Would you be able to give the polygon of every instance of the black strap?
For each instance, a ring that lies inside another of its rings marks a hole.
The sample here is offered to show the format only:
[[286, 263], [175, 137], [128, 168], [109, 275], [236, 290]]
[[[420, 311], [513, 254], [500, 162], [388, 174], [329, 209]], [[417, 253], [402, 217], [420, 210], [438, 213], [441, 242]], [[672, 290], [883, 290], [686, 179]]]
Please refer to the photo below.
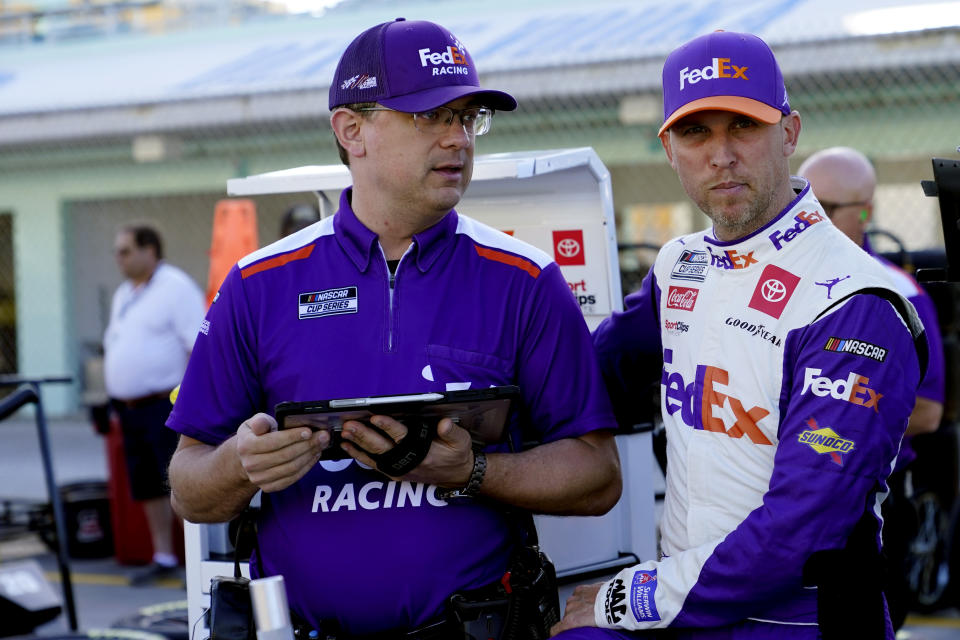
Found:
[[240, 561], [240, 549], [242, 548], [241, 541], [245, 535], [249, 535], [249, 538], [252, 542], [254, 551], [256, 555], [256, 559], [258, 574], [261, 578], [265, 576], [259, 544], [257, 526], [257, 518], [259, 510], [248, 506], [240, 514], [234, 542], [234, 578], [241, 578]]
[[463, 626], [445, 617], [441, 619], [429, 622], [410, 631], [396, 630], [360, 636], [343, 633], [335, 619], [322, 620], [319, 629], [308, 623], [297, 613], [291, 609], [291, 620], [296, 638], [303, 639], [314, 637], [318, 640], [449, 640], [463, 637]]
[[803, 585], [817, 587], [817, 615], [820, 636], [824, 640], [845, 640], [849, 638], [884, 638], [886, 619], [883, 586], [883, 561], [876, 544], [877, 522], [868, 497], [862, 515], [850, 535], [844, 548], [817, 551], [810, 556], [803, 567]]
[[370, 456], [376, 461], [379, 470], [391, 476], [401, 476], [412, 470], [421, 463], [426, 456], [437, 431], [437, 421], [432, 419], [422, 419], [417, 422], [411, 422], [404, 423], [408, 430], [407, 434], [390, 450], [382, 454]]
[[823, 310], [814, 319], [814, 323], [838, 305], [855, 295], [861, 294], [877, 296], [889, 302], [894, 308], [909, 329], [918, 358], [920, 369], [920, 377], [918, 384], [925, 378], [929, 357], [928, 347], [924, 328], [915, 313], [911, 313], [904, 298], [898, 294], [888, 289], [877, 287], [866, 287], [847, 294], [835, 301]]

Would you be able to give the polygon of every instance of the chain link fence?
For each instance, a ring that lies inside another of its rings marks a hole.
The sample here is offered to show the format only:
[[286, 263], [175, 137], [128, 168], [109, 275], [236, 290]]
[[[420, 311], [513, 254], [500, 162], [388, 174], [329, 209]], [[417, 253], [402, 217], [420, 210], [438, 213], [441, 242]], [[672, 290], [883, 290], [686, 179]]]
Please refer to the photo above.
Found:
[[[108, 315], [110, 296], [121, 280], [112, 256], [112, 242], [117, 225], [134, 220], [152, 220], [162, 232], [169, 261], [187, 270], [202, 287], [206, 283], [214, 206], [225, 194], [225, 179], [297, 166], [339, 164], [325, 112], [325, 90], [291, 94], [289, 111], [279, 97], [272, 104], [277, 117], [252, 118], [248, 124], [216, 123], [216, 113], [201, 124], [158, 125], [156, 136], [84, 135], [81, 124], [73, 134], [35, 144], [0, 144], [0, 183], [41, 175], [84, 183], [60, 202], [66, 276], [73, 314], [68, 321], [78, 363], [98, 350]], [[944, 47], [960, 40], [956, 30], [858, 46], [855, 41], [828, 44], [787, 43], [778, 48], [792, 105], [804, 117], [799, 149], [790, 166], [795, 170], [803, 159], [818, 149], [839, 144], [860, 149], [875, 163], [879, 180], [874, 225], [890, 234], [877, 239], [880, 251], [929, 249], [943, 246], [936, 200], [924, 197], [918, 182], [930, 178], [930, 157], [955, 155], [960, 139], [960, 64], [946, 60], [916, 60], [900, 66], [877, 62], [877, 48], [908, 50], [933, 37]], [[518, 112], [497, 115], [491, 133], [478, 140], [478, 153], [592, 146], [611, 170], [625, 294], [635, 289], [659, 246], [674, 236], [707, 227], [709, 221], [691, 205], [664, 156], [656, 132], [661, 120], [658, 58], [622, 62], [613, 72], [645, 76], [621, 91], [600, 77], [611, 70], [590, 64], [552, 71], [559, 85], [522, 101]], [[21, 275], [14, 272], [13, 226], [19, 220], [0, 202], [0, 372], [18, 371], [16, 288]], [[281, 216], [293, 203], [315, 201], [310, 194], [255, 197], [261, 246], [278, 238]], [[522, 78], [504, 74], [484, 81], [522, 95]], [[313, 114], [289, 116], [307, 99], [316, 105]], [[831, 71], [830, 56], [847, 55], [842, 71]], [[217, 176], [198, 189], [194, 175]], [[130, 176], [131, 189], [124, 191], [125, 176]]]

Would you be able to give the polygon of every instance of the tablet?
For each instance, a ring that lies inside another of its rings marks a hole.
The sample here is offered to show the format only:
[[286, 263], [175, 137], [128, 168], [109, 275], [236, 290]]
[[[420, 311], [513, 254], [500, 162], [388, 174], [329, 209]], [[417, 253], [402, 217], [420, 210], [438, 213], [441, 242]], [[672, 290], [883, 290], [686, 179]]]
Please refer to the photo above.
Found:
[[331, 446], [325, 450], [322, 459], [333, 460], [348, 457], [339, 446], [343, 422], [350, 420], [365, 422], [374, 415], [386, 415], [406, 424], [429, 423], [434, 427], [443, 417], [449, 417], [457, 424], [468, 431], [476, 442], [487, 444], [501, 441], [510, 411], [520, 396], [518, 387], [510, 385], [479, 389], [334, 399], [325, 401], [283, 402], [276, 405], [275, 416], [280, 430], [305, 426], [315, 430], [325, 429], [331, 432]]

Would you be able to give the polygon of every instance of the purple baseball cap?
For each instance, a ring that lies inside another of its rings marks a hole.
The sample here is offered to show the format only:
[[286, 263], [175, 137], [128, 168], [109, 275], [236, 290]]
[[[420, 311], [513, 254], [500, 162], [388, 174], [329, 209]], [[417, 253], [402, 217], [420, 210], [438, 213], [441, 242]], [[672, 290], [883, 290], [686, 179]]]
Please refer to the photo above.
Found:
[[783, 115], [789, 115], [791, 111], [781, 71], [772, 51], [764, 41], [752, 34], [718, 31], [694, 39], [677, 48], [668, 55], [662, 71], [664, 122], [657, 135], [664, 134], [675, 121], [691, 113], [707, 110], [725, 110], [743, 114], [768, 124], [776, 124]]
[[474, 62], [464, 46], [454, 35], [440, 25], [426, 21], [408, 21], [398, 17], [395, 21], [383, 23], [366, 30], [351, 42], [340, 59], [329, 93], [329, 107], [331, 111], [341, 105], [362, 102], [377, 102], [396, 111], [411, 112], [429, 110], [465, 96], [479, 95], [483, 106], [509, 111], [517, 107], [516, 99], [504, 92], [481, 88]]

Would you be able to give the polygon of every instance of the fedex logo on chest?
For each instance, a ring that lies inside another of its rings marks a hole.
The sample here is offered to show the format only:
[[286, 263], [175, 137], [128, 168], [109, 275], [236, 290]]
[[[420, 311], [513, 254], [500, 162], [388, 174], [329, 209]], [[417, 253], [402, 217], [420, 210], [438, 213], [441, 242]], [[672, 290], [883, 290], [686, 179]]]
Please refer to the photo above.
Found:
[[[753, 443], [759, 445], [769, 445], [773, 444], [760, 428], [759, 422], [771, 412], [759, 406], [745, 407], [740, 399], [731, 394], [721, 390], [719, 386], [729, 387], [730, 375], [728, 371], [715, 366], [697, 365], [695, 381], [688, 383], [680, 372], [669, 372], [666, 365], [673, 363], [673, 349], [664, 349], [661, 383], [664, 387], [664, 404], [668, 415], [673, 416], [679, 411], [682, 423], [695, 429], [723, 433], [736, 440], [745, 436]], [[727, 406], [735, 419], [729, 427], [722, 417], [714, 415], [714, 408], [722, 409]]]

